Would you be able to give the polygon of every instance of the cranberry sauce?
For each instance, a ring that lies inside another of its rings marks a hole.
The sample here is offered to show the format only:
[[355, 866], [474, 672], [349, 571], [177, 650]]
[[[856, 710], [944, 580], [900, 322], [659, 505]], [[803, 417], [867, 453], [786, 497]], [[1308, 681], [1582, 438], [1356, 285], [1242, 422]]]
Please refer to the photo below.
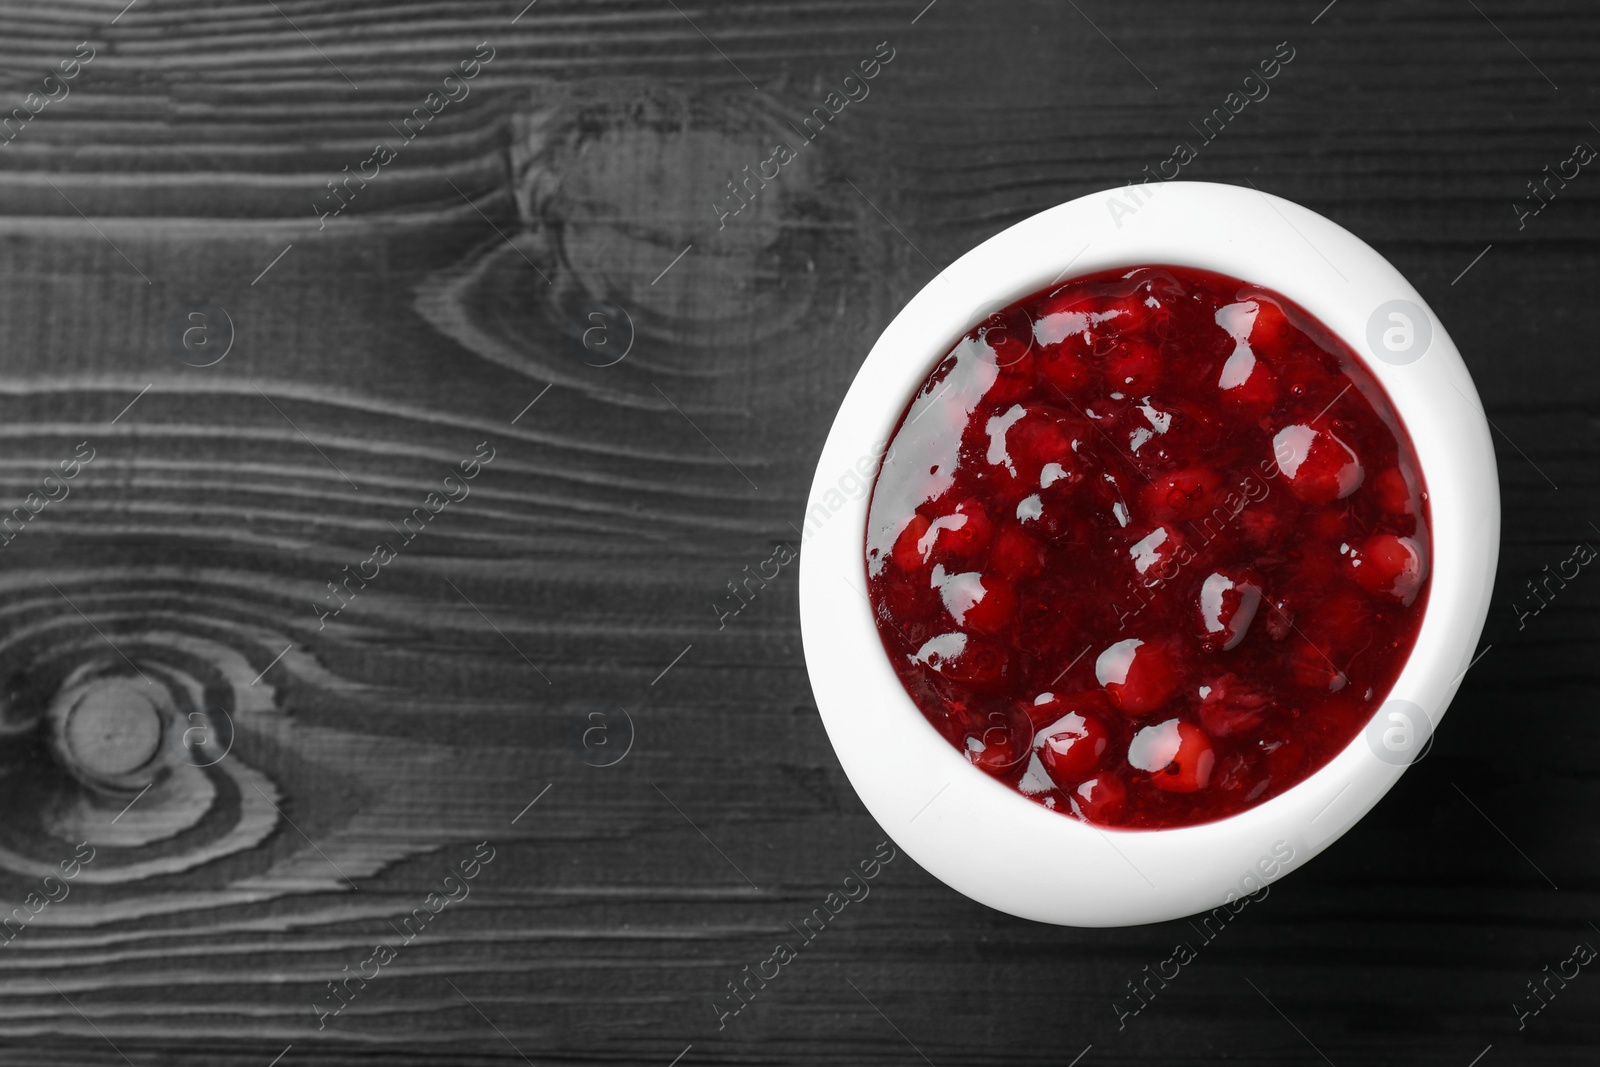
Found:
[[1106, 826], [1151, 830], [1206, 822], [1248, 809], [1306, 779], [1359, 734], [1389, 691], [1412, 647], [1425, 605], [1430, 553], [1426, 492], [1412, 447], [1386, 395], [1352, 352], [1306, 312], [1278, 295], [1241, 281], [1190, 268], [1151, 266], [1086, 276], [1023, 300], [974, 328], [933, 370], [903, 415], [873, 488], [865, 543], [869, 596], [883, 644], [907, 691], [932, 725], [978, 767], [1056, 812]]

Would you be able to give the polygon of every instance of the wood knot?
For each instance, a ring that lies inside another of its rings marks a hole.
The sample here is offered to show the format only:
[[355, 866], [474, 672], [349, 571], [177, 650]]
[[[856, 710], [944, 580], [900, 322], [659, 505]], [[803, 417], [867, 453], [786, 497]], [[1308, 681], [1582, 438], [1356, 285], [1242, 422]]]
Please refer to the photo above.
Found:
[[[530, 108], [514, 120], [510, 186], [491, 201], [518, 218], [502, 224], [512, 240], [485, 240], [467, 261], [443, 270], [418, 287], [417, 309], [435, 328], [485, 358], [545, 381], [604, 390], [611, 379], [592, 368], [610, 368], [630, 351], [625, 367], [705, 377], [745, 373], [751, 343], [790, 333], [812, 316], [830, 229], [846, 225], [830, 196], [821, 196], [826, 147], [792, 148], [803, 141], [784, 117], [764, 104], [740, 105], [692, 89], [623, 84]], [[779, 144], [797, 153], [778, 172], [768, 166]], [[563, 335], [559, 347], [546, 343], [552, 325]]]
[[175, 710], [165, 690], [137, 677], [99, 676], [59, 692], [48, 713], [51, 743], [63, 767], [87, 785], [117, 788], [143, 788], [160, 768], [155, 760]]

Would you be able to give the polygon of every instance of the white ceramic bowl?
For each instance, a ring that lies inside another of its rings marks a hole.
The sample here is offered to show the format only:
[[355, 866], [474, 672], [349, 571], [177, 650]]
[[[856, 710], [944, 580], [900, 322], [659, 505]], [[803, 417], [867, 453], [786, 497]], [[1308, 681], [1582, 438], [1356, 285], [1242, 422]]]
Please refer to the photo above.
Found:
[[[1347, 231], [1302, 206], [1243, 187], [1175, 182], [1095, 193], [1037, 214], [982, 243], [948, 267], [909, 302], [874, 345], [841, 406], [817, 466], [800, 567], [801, 623], [807, 665], [821, 716], [842, 766], [867, 808], [905, 853], [952, 888], [991, 907], [1025, 918], [1076, 926], [1115, 926], [1161, 921], [1205, 911], [1250, 893], [1310, 859], [1351, 827], [1393, 785], [1443, 714], [1470, 662], [1485, 618], [1498, 558], [1499, 499], [1493, 448], [1477, 393], [1456, 348], [1420, 296], [1383, 257]], [[1039, 806], [971, 765], [928, 723], [904, 690], [884, 652], [865, 594], [864, 545], [868, 495], [877, 456], [923, 379], [960, 337], [997, 309], [1069, 277], [1143, 263], [1210, 269], [1276, 290], [1305, 308], [1357, 352], [1390, 397], [1409, 431], [1430, 495], [1433, 552], [1431, 586], [1416, 646], [1373, 724], [1319, 771], [1284, 793], [1243, 813], [1202, 825], [1153, 832], [1100, 829]], [[1406, 321], [1388, 317], [1396, 300]]]

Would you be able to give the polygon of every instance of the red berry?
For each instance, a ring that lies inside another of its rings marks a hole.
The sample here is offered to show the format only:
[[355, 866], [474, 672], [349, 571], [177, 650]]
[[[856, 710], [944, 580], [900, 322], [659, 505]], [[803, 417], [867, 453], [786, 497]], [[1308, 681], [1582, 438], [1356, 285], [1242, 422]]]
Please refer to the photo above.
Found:
[[927, 531], [919, 541], [920, 545], [930, 545], [931, 549], [923, 554], [925, 559], [952, 557], [963, 559], [971, 558], [987, 547], [992, 535], [993, 525], [983, 506], [976, 498], [963, 500], [947, 513], [932, 520]]
[[1230, 406], [1258, 416], [1272, 409], [1279, 397], [1279, 387], [1276, 375], [1253, 352], [1248, 346], [1239, 346], [1224, 363], [1217, 383], [1222, 400]]
[[1072, 813], [1084, 821], [1104, 825], [1111, 825], [1122, 811], [1126, 802], [1127, 790], [1121, 780], [1107, 774], [1102, 774], [1097, 777], [1083, 782], [1069, 794], [1069, 802]]
[[[925, 579], [919, 580], [902, 576], [894, 576], [893, 580], [885, 581], [882, 587], [885, 604], [879, 606], [878, 616], [889, 619], [913, 619], [921, 617], [925, 612], [929, 590]], [[887, 611], [882, 610], [886, 605]]]
[[1083, 436], [1079, 421], [1063, 410], [1047, 404], [1017, 404], [987, 419], [985, 458], [988, 464], [1002, 469], [1011, 480], [1029, 487], [1040, 485], [1040, 470], [1047, 464], [1058, 464], [1064, 472], [1075, 469], [1074, 442]]
[[1060, 463], [1045, 463], [1039, 473], [1039, 488], [1019, 500], [1015, 510], [1017, 521], [1028, 533], [1058, 540], [1064, 537], [1070, 538], [1072, 531], [1082, 523], [1082, 508], [1075, 499], [1076, 490], [1083, 480], [1076, 466], [1068, 467]]
[[1150, 396], [1162, 380], [1162, 359], [1155, 345], [1138, 337], [1118, 341], [1105, 361], [1105, 378], [1108, 389], [1132, 397]]
[[1151, 310], [1144, 295], [1135, 292], [1121, 296], [1107, 298], [1101, 304], [1097, 318], [1102, 329], [1120, 336], [1131, 336], [1144, 332], [1151, 322]]
[[1035, 359], [1032, 342], [1031, 325], [1019, 321], [1001, 328], [982, 328], [979, 332], [980, 341], [987, 347], [996, 370], [995, 379], [984, 394], [985, 400], [996, 405], [1009, 405], [1032, 395], [1035, 389], [1034, 375]]
[[1129, 503], [1138, 497], [1130, 491], [1123, 478], [1116, 472], [1103, 466], [1098, 477], [1087, 480], [1086, 486], [1090, 496], [1104, 509], [1100, 514], [1114, 521], [1120, 527], [1126, 527], [1132, 514]]
[[[1167, 437], [1173, 431], [1174, 413], [1158, 406], [1152, 399], [1145, 397], [1128, 406], [1123, 407], [1107, 419], [1107, 434], [1118, 440], [1118, 449], [1131, 456], [1157, 463], [1170, 456], [1167, 445], [1175, 443]], [[1180, 425], [1186, 420], [1179, 418]]]
[[1045, 559], [1044, 549], [1040, 543], [1014, 524], [1005, 524], [994, 539], [989, 559], [991, 567], [1002, 576], [1013, 579], [1037, 575], [1043, 570]]
[[993, 689], [1005, 685], [1011, 673], [1011, 657], [1004, 648], [993, 643], [957, 632], [940, 634], [924, 642], [912, 657], [914, 662], [927, 667], [946, 679], [979, 689]]
[[1230, 572], [1218, 571], [1207, 576], [1201, 584], [1198, 599], [1201, 638], [1223, 650], [1231, 650], [1242, 642], [1260, 606], [1263, 595], [1259, 578], [1244, 569]]
[[1280, 305], [1274, 301], [1258, 296], [1251, 298], [1257, 306], [1257, 312], [1249, 336], [1249, 344], [1253, 351], [1269, 360], [1274, 360], [1284, 353], [1293, 331]]
[[1206, 515], [1223, 504], [1217, 491], [1222, 480], [1215, 470], [1207, 467], [1191, 467], [1157, 475], [1141, 490], [1141, 499], [1149, 513], [1161, 520], [1194, 520]]
[[1264, 353], [1258, 355], [1251, 344], [1256, 324], [1261, 318], [1260, 303], [1248, 300], [1232, 303], [1216, 310], [1214, 319], [1232, 341], [1231, 348], [1223, 347], [1228, 353], [1215, 383], [1225, 404], [1248, 415], [1262, 415], [1274, 405], [1279, 395], [1277, 377], [1267, 364]]
[[892, 551], [892, 559], [896, 566], [908, 573], [919, 572], [926, 562], [932, 546], [930, 541], [926, 550], [922, 547], [922, 542], [930, 526], [930, 520], [919, 513], [913, 513], [911, 520], [898, 536]]
[[982, 574], [976, 571], [950, 571], [942, 564], [937, 564], [932, 568], [929, 585], [937, 591], [948, 615], [957, 626], [965, 626], [965, 619], [970, 609], [986, 597]]
[[1348, 496], [1359, 488], [1364, 478], [1364, 469], [1354, 451], [1330, 431], [1301, 424], [1292, 424], [1281, 429], [1273, 438], [1273, 450], [1277, 468], [1287, 480], [1292, 493], [1306, 503], [1324, 505]]
[[1376, 595], [1391, 597], [1407, 605], [1413, 602], [1426, 576], [1427, 563], [1418, 544], [1413, 538], [1384, 533], [1376, 533], [1367, 538], [1358, 548], [1351, 548], [1345, 557], [1347, 571], [1361, 587]]
[[1181, 537], [1173, 526], [1162, 524], [1141, 536], [1128, 547], [1128, 554], [1135, 570], [1147, 588], [1171, 580], [1180, 569], [1184, 545]]
[[1146, 727], [1136, 733], [1129, 746], [1128, 761], [1134, 768], [1151, 772], [1151, 783], [1161, 789], [1172, 792], [1196, 792], [1208, 784], [1215, 762], [1215, 755], [1210, 738], [1200, 727], [1177, 719], [1170, 719], [1162, 723]]
[[997, 777], [1020, 769], [1028, 751], [1027, 735], [1019, 730], [1019, 723], [1003, 712], [989, 714], [987, 720], [969, 731], [962, 739], [963, 752], [971, 763]]
[[1070, 337], [1061, 343], [1044, 347], [1038, 352], [1035, 364], [1036, 376], [1045, 387], [1045, 392], [1048, 397], [1053, 389], [1058, 391], [1069, 398], [1079, 394], [1091, 379], [1091, 368], [1080, 339]]
[[992, 635], [1000, 633], [1008, 628], [1015, 618], [1017, 607], [1017, 598], [1010, 583], [998, 577], [983, 576], [978, 579], [981, 591], [977, 600], [965, 609], [964, 614], [956, 619], [957, 623], [970, 631]]
[[1389, 514], [1398, 515], [1411, 514], [1412, 505], [1410, 489], [1399, 469], [1391, 467], [1378, 474], [1374, 480], [1375, 499], [1380, 507]]
[[1004, 368], [998, 371], [994, 381], [984, 394], [985, 401], [1001, 405], [1012, 404], [1029, 396], [1034, 392], [1033, 371], [1034, 357], [1031, 353], [1021, 357], [1017, 365]]
[[1105, 649], [1095, 661], [1096, 678], [1119, 709], [1130, 715], [1141, 715], [1157, 709], [1169, 701], [1176, 692], [1178, 681], [1170, 655], [1162, 646], [1151, 644], [1139, 639], [1127, 639], [1116, 643]]
[[1011, 308], [994, 314], [974, 331], [981, 348], [986, 350], [991, 361], [1003, 373], [1019, 371], [1035, 347], [1033, 322], [1028, 313], [1019, 308]]
[[1078, 712], [1070, 712], [1039, 732], [1036, 741], [1041, 762], [1052, 779], [1063, 789], [1070, 789], [1096, 767], [1110, 742], [1105, 726], [1095, 717]]

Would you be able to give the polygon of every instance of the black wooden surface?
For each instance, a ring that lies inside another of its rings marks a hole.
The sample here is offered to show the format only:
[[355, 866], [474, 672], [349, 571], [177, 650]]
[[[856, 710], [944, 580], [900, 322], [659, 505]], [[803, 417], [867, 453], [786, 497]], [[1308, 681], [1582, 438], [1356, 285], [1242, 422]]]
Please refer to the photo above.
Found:
[[[0, 1058], [18, 1064], [674, 1063], [1035, 1064], [1595, 1063], [1600, 977], [1582, 968], [1536, 1012], [1527, 986], [1600, 937], [1594, 577], [1585, 571], [1535, 616], [1523, 584], [1599, 535], [1594, 303], [1600, 179], [1586, 169], [1518, 228], [1528, 183], [1599, 137], [1594, 79], [1600, 12], [1575, 0], [1290, 3], [908, 2], [181, 2], [0, 4], [4, 105], [36, 112], [0, 148], [0, 495], [13, 508], [85, 440], [96, 458], [0, 552], [0, 901], [19, 907], [81, 840], [96, 856], [0, 950]], [[715, 604], [802, 522], [813, 462], [841, 395], [881, 326], [945, 263], [996, 231], [1054, 203], [1142, 176], [1286, 40], [1295, 57], [1182, 174], [1261, 187], [1319, 210], [1368, 240], [1410, 277], [1455, 335], [1497, 430], [1504, 509], [1502, 570], [1480, 660], [1428, 756], [1352, 833], [1246, 910], [1126, 1025], [1127, 984], [1198, 936], [1187, 923], [1085, 932], [1015, 921], [956, 896], [901, 855], [724, 1029], [713, 1004], [884, 840], [838, 770], [812, 704], [799, 639], [793, 566], [720, 629]], [[158, 709], [209, 752], [143, 792], [85, 787], [40, 738], [51, 703], [79, 670], [131, 691], [176, 693]], [[882, 42], [894, 57], [811, 145], [720, 230], [715, 204]], [[314, 605], [484, 442], [494, 461], [325, 626]], [[483, 841], [495, 858], [320, 1029], [316, 1008]], [[486, 42], [494, 58], [407, 144], [396, 128]], [[326, 183], [358, 169], [380, 140], [401, 148], [336, 216]], [[91, 54], [57, 102], [23, 104], [62, 61]]]

